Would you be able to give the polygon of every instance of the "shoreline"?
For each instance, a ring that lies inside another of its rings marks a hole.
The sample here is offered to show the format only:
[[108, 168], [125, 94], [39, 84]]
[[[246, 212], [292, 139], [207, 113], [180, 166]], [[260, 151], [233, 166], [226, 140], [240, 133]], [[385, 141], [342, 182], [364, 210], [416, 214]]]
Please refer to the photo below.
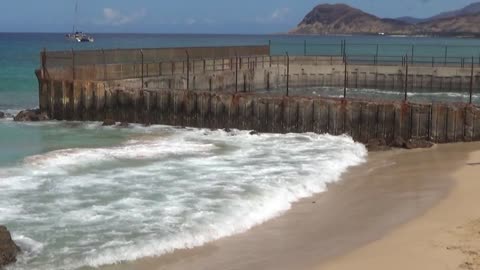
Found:
[[333, 269], [337, 270], [348, 269], [461, 269], [480, 269], [480, 210], [477, 206], [480, 202], [478, 194], [480, 190], [480, 182], [478, 178], [480, 171], [480, 144], [476, 143], [470, 145], [472, 150], [462, 166], [453, 173], [454, 186], [448, 196], [426, 212], [425, 214], [394, 230], [379, 240], [371, 243], [343, 256], [335, 258], [328, 262], [319, 265], [314, 269]]
[[432, 149], [407, 150], [394, 150], [369, 154], [367, 163], [352, 168], [342, 177], [342, 181], [330, 185], [328, 191], [295, 203], [291, 209], [279, 217], [275, 218], [244, 233], [221, 239], [193, 249], [177, 250], [172, 253], [154, 258], [147, 258], [121, 264], [101, 267], [100, 269], [110, 270], [139, 269], [143, 270], [164, 269], [314, 269], [320, 264], [349, 253], [378, 240], [397, 228], [421, 216], [438, 203], [447, 197], [453, 185], [449, 172], [460, 167], [473, 144], [480, 149], [480, 143], [471, 144], [454, 144], [437, 146]]

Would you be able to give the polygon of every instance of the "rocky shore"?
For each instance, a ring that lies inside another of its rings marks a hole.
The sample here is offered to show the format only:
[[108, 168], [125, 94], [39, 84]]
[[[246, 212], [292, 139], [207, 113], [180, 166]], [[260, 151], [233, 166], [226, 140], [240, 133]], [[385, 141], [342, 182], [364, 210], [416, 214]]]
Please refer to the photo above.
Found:
[[19, 113], [14, 117], [14, 121], [19, 122], [34, 121], [32, 122], [41, 121], [45, 121], [49, 120], [49, 119], [48, 115], [44, 112], [41, 112], [40, 109], [34, 109], [32, 110], [26, 110], [22, 111]]
[[10, 233], [5, 226], [0, 226], [0, 269], [4, 266], [16, 262], [16, 258], [18, 253], [20, 252], [20, 248], [15, 244], [11, 237]]
[[389, 150], [393, 148], [414, 149], [423, 148], [430, 148], [434, 145], [432, 142], [422, 139], [411, 139], [406, 141], [401, 138], [396, 138], [391, 144], [387, 144], [384, 139], [375, 139], [369, 140], [366, 146], [369, 152], [373, 152], [384, 151]]

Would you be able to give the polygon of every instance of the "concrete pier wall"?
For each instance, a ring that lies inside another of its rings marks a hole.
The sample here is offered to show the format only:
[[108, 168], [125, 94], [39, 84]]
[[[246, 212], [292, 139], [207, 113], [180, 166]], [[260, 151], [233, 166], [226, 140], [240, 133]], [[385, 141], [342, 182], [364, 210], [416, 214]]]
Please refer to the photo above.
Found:
[[208, 128], [234, 128], [267, 132], [285, 133], [292, 132], [306, 132], [327, 133], [336, 135], [347, 134], [351, 136], [357, 141], [366, 143], [371, 139], [385, 139], [388, 143], [399, 137], [405, 140], [414, 139], [423, 139], [439, 143], [470, 141], [480, 140], [480, 110], [476, 107], [465, 104], [418, 104], [334, 99], [307, 97], [292, 97], [265, 95], [250, 93], [238, 93], [211, 91], [165, 90], [150, 90], [144, 89], [132, 90], [111, 88], [105, 82], [69, 81], [46, 81], [41, 88], [43, 110], [47, 112], [51, 118], [61, 120], [102, 121], [106, 119], [145, 124], [159, 124]]
[[165, 61], [157, 63], [133, 64], [118, 64], [83, 66], [76, 66], [74, 72], [70, 67], [44, 69], [40, 79], [52, 80], [99, 81], [125, 88], [168, 89], [180, 89], [218, 91], [248, 91], [269, 89], [286, 88], [288, 76], [290, 88], [313, 87], [334, 87], [363, 88], [404, 91], [443, 92], [476, 92], [480, 90], [480, 68], [462, 67], [443, 67], [409, 66], [408, 71], [406, 66], [353, 65], [343, 64], [341, 58], [325, 57], [292, 57], [288, 60], [283, 56], [254, 56], [250, 57], [236, 57], [205, 59], [196, 59], [176, 61]]
[[[41, 110], [48, 113], [51, 118], [59, 120], [102, 121], [106, 119], [136, 123], [157, 124], [211, 128], [234, 128], [278, 133], [297, 132], [310, 132], [351, 135], [355, 140], [366, 143], [371, 139], [384, 139], [389, 143], [397, 139], [423, 139], [439, 143], [480, 140], [479, 108], [466, 104], [421, 104], [359, 100], [343, 99], [299, 96], [287, 97], [283, 95], [285, 88], [322, 87], [369, 88], [401, 91], [454, 92], [478, 92], [480, 85], [480, 67], [440, 67], [397, 65], [373, 65], [366, 63], [351, 65], [341, 57], [299, 56], [294, 57], [262, 55], [264, 49], [248, 48], [259, 53], [252, 56], [232, 56], [232, 50], [223, 50], [219, 57], [201, 58], [201, 54], [187, 59], [162, 59], [158, 62], [142, 59], [142, 63], [112, 63], [48, 67], [44, 65], [36, 72], [39, 82], [39, 101]], [[260, 94], [255, 90], [273, 90], [268, 94]], [[215, 54], [215, 50], [206, 50], [211, 54]], [[176, 50], [168, 53], [181, 54]]]

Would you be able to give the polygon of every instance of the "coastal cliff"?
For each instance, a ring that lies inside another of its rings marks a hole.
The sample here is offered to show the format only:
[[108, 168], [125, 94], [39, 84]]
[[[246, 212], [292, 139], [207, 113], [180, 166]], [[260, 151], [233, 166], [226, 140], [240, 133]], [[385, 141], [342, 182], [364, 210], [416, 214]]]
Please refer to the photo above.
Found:
[[298, 26], [290, 31], [291, 34], [377, 34], [381, 33], [393, 35], [441, 35], [448, 36], [469, 35], [473, 36], [480, 35], [480, 12], [475, 8], [478, 4], [470, 5], [473, 7], [450, 12], [443, 13], [426, 19], [420, 19], [409, 17], [404, 17], [396, 19], [381, 18], [344, 4], [322, 4], [317, 6], [305, 16]]

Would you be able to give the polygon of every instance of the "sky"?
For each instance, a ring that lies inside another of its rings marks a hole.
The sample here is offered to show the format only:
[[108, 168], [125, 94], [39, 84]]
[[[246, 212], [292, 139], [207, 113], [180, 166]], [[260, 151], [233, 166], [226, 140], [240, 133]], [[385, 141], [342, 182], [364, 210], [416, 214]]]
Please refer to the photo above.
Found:
[[[77, 1], [79, 6], [78, 17], [76, 25], [79, 30], [95, 33], [103, 32], [124, 33], [136, 32], [145, 33], [227, 33], [250, 34], [277, 33], [286, 32], [295, 27], [312, 8], [319, 4], [340, 2], [319, 0], [244, 0], [236, 1], [230, 0], [22, 0], [0, 0], [0, 32], [71, 32], [74, 21], [74, 8]], [[403, 16], [428, 17], [446, 11], [461, 8], [478, 0], [341, 0], [339, 1], [380, 17], [399, 17]]]

